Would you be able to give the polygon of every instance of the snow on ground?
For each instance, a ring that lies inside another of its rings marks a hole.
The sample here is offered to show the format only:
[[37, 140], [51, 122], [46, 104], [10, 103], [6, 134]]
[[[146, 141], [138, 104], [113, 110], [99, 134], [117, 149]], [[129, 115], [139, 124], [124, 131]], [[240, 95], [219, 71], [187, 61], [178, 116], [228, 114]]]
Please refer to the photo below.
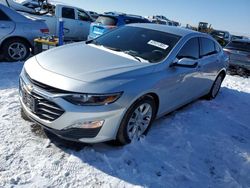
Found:
[[8, 64], [3, 62], [0, 66], [0, 181], [0, 187], [135, 187], [166, 187], [170, 188], [177, 187], [203, 187], [224, 187], [228, 188], [243, 187], [250, 187], [250, 79], [227, 76], [220, 93], [214, 101], [199, 100], [175, 112], [156, 121], [147, 136], [138, 142], [122, 147], [113, 146], [106, 144], [87, 145], [67, 143], [47, 133], [33, 123], [22, 120], [19, 113], [18, 88], [18, 76], [23, 65], [22, 63]]

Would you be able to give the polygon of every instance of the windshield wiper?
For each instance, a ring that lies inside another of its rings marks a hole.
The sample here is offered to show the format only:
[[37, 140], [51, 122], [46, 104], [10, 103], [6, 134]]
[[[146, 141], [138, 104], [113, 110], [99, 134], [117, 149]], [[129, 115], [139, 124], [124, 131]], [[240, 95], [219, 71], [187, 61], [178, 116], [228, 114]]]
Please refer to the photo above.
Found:
[[111, 50], [119, 52], [123, 51], [122, 50], [118, 48], [107, 46], [102, 46], [104, 47]]
[[141, 62], [141, 60], [138, 56], [134, 54], [130, 51], [121, 50], [121, 49], [113, 47], [105, 46], [104, 47], [114, 51], [121, 52], [125, 53], [126, 54], [131, 56], [136, 59], [136, 60]]
[[92, 40], [88, 40], [84, 43], [87, 44], [94, 44], [99, 46], [100, 45], [98, 41], [97, 43], [97, 40], [93, 39]]
[[142, 62], [140, 58], [141, 57], [139, 57], [131, 52], [132, 51], [123, 51], [124, 53], [129, 55], [133, 57], [137, 60], [141, 62]]
[[140, 62], [142, 62], [141, 58], [142, 59], [144, 59], [136, 55], [130, 50], [122, 50], [118, 48], [107, 46], [102, 45], [97, 42], [97, 41], [93, 39], [94, 40], [88, 41], [87, 40], [86, 44], [92, 43], [99, 46], [103, 46], [103, 47], [113, 51], [120, 52], [122, 52], [133, 57], [135, 59]]

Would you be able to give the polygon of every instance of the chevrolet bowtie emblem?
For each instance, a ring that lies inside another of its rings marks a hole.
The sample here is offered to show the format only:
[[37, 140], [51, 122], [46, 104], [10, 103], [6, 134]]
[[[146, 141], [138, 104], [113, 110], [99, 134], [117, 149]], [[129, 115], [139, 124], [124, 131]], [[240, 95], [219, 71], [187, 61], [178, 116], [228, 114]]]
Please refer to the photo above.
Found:
[[26, 84], [26, 89], [28, 92], [32, 92], [33, 90], [33, 86], [29, 84], [27, 86]]

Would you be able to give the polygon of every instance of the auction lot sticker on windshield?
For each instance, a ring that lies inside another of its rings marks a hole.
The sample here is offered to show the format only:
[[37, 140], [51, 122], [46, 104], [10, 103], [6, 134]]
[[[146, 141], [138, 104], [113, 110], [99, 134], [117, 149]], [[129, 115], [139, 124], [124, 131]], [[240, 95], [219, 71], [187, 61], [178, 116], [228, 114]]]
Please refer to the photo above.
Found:
[[165, 50], [169, 47], [169, 45], [163, 44], [163, 43], [152, 40], [151, 39], [148, 43], [148, 44]]

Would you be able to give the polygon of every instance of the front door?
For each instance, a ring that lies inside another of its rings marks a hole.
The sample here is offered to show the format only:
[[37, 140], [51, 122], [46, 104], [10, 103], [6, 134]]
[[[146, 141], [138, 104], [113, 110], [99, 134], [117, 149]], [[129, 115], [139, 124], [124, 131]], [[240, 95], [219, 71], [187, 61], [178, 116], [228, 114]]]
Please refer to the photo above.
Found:
[[167, 69], [164, 80], [163, 78], [160, 84], [159, 82], [161, 93], [161, 99], [162, 103], [160, 113], [165, 114], [163, 113], [169, 112], [190, 102], [196, 98], [198, 98], [201, 92], [202, 84], [202, 78], [201, 78], [198, 70], [200, 61], [199, 56], [199, 43], [198, 38], [192, 38], [186, 42], [186, 43], [181, 49], [176, 57], [177, 61], [184, 58], [189, 59], [195, 63], [197, 63], [197, 66], [191, 67], [186, 67], [172, 66]]
[[199, 68], [200, 74], [204, 81], [203, 80], [202, 89], [203, 93], [208, 93], [208, 92], [211, 88], [216, 77], [218, 73], [217, 74], [220, 58], [218, 55], [218, 50], [217, 50], [215, 42], [208, 38], [201, 37], [200, 40], [200, 46], [201, 44], [200, 51], [200, 63]]

